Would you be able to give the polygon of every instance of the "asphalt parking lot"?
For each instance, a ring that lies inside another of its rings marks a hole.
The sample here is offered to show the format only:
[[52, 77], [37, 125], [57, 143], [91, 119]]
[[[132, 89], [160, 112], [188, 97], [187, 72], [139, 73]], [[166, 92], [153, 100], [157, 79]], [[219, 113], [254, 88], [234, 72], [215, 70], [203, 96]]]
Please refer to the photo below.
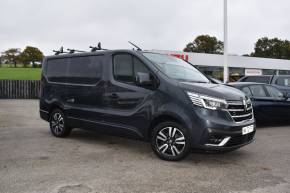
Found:
[[22, 192], [33, 193], [62, 193], [131, 192], [175, 192], [182, 193], [191, 192], [198, 193], [202, 192], [209, 193], [290, 193], [290, 126], [264, 126], [257, 129], [256, 142], [232, 153], [224, 154], [209, 154], [193, 153], [186, 159], [180, 162], [168, 162], [158, 159], [151, 150], [150, 145], [144, 142], [115, 137], [74, 129], [70, 137], [63, 139], [53, 138], [49, 131], [48, 124], [40, 119], [38, 113], [38, 100], [0, 100], [0, 193], [18, 193]]

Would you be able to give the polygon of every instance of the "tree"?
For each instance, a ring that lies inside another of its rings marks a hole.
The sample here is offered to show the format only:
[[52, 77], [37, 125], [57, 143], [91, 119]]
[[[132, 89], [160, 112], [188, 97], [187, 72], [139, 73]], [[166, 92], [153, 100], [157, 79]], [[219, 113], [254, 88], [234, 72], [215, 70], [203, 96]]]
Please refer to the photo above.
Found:
[[193, 42], [188, 43], [184, 49], [185, 52], [192, 52], [203, 53], [218, 54], [222, 54], [223, 52], [223, 42], [218, 40], [216, 37], [207, 35], [199, 35], [201, 36], [197, 36]]
[[36, 62], [42, 62], [42, 61], [44, 57], [43, 53], [37, 48], [35, 47], [27, 46], [21, 54], [20, 56], [21, 60], [23, 63], [25, 67], [30, 64], [32, 63], [32, 66], [35, 67], [36, 67]]
[[290, 59], [290, 41], [286, 40], [282, 40], [277, 38], [270, 39], [266, 37], [265, 37], [258, 39], [258, 40], [255, 44], [254, 52], [250, 54], [251, 56], [256, 57], [270, 58], [283, 59]]
[[2, 57], [4, 61], [5, 59], [6, 63], [13, 64], [14, 64], [14, 66], [15, 68], [18, 60], [19, 60], [19, 56], [21, 52], [19, 48], [11, 48], [7, 50], [2, 53]]

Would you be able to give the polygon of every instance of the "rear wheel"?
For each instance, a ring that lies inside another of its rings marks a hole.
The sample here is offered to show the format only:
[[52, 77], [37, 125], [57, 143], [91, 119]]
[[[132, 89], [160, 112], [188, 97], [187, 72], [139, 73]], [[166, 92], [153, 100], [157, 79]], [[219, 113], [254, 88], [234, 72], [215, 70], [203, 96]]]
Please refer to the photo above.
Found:
[[180, 125], [180, 124], [173, 122], [165, 122], [160, 124], [155, 127], [151, 137], [151, 146], [156, 155], [162, 159], [169, 161], [177, 161], [182, 159], [188, 155], [190, 151], [190, 139], [187, 130]]
[[50, 129], [52, 134], [56, 137], [60, 137], [62, 138], [68, 136], [70, 134], [71, 130], [68, 126], [67, 128], [66, 118], [63, 112], [59, 109], [54, 109], [56, 110], [53, 110], [50, 116]]

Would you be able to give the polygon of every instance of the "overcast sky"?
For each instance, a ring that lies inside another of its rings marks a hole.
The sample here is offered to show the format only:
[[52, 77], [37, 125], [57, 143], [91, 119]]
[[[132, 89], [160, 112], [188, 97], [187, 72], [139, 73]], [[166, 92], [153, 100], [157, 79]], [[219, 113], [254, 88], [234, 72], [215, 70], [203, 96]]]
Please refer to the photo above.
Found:
[[[182, 50], [188, 42], [192, 41], [198, 34], [207, 34], [215, 36], [223, 41], [223, 0], [101, 0], [0, 0], [0, 51], [14, 47], [23, 48], [27, 45], [39, 47], [46, 54], [52, 54], [51, 50], [56, 49], [63, 45], [65, 47], [87, 50], [89, 45], [96, 45], [100, 40], [104, 48], [131, 48], [127, 41], [131, 40], [144, 49]], [[271, 37], [278, 37], [284, 39], [290, 39], [290, 0], [228, 0], [229, 30], [229, 53], [240, 55], [251, 52], [254, 47], [254, 42], [260, 37], [266, 36]]]

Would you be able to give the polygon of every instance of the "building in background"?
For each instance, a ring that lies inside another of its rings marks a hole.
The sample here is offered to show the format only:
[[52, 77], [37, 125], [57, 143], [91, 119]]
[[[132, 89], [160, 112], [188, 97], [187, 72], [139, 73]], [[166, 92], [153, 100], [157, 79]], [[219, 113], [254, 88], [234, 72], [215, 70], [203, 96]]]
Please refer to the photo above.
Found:
[[[273, 59], [265, 58], [261, 58], [241, 56], [236, 56], [230, 55], [228, 59], [229, 61], [229, 81], [235, 81], [242, 77], [246, 75], [290, 75], [290, 60]], [[159, 50], [152, 50], [152, 52], [167, 54], [176, 56], [183, 59], [188, 61], [199, 68], [203, 72], [208, 75], [218, 79], [223, 80], [223, 55], [210, 54], [198, 53], [193, 53], [173, 51]]]

